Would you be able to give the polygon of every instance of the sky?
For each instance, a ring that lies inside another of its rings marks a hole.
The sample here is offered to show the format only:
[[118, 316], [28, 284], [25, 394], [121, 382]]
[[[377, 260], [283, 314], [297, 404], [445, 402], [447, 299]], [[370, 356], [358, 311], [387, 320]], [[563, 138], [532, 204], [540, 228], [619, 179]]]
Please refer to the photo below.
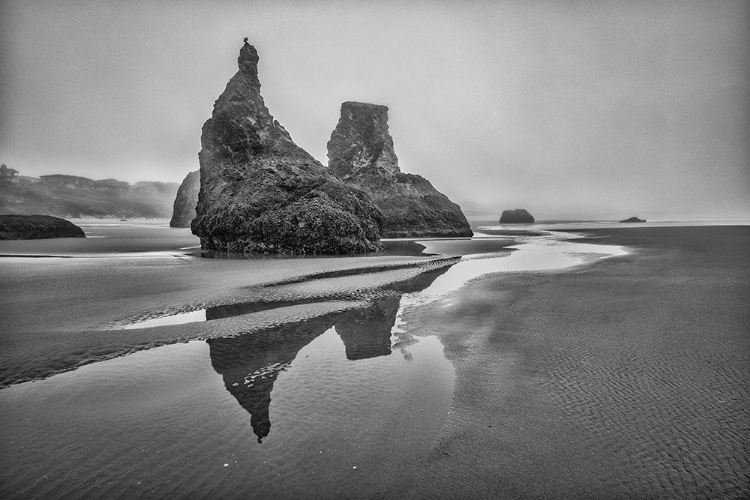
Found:
[[261, 92], [272, 115], [287, 129], [296, 143], [327, 165], [326, 144], [338, 120], [341, 102], [352, 100], [388, 105], [390, 130], [402, 171], [422, 175], [470, 214], [497, 216], [505, 209], [525, 207], [538, 219], [619, 219], [635, 215], [647, 219], [750, 218], [750, 3], [743, 0], [617, 1], [600, 0], [522, 1], [230, 1], [166, 0], [161, 2], [4, 0], [0, 2], [0, 161], [26, 175], [67, 174], [135, 181], [181, 182], [188, 172], [197, 169], [201, 127], [237, 66], [236, 61], [244, 36], [258, 49]]

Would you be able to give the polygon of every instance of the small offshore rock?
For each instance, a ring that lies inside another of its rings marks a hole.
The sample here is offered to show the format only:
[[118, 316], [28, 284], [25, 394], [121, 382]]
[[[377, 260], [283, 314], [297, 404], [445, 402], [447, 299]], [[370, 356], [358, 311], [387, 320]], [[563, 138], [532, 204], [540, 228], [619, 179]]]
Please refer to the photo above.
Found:
[[85, 234], [82, 229], [68, 220], [52, 216], [44, 215], [0, 215], [0, 240], [17, 240], [40, 239], [63, 238], [86, 238]]
[[643, 223], [647, 221], [634, 216], [620, 221], [618, 222], [622, 223]]
[[535, 221], [534, 217], [525, 209], [515, 209], [511, 210], [504, 210], [501, 215], [499, 223], [503, 224], [508, 223], [534, 223]]

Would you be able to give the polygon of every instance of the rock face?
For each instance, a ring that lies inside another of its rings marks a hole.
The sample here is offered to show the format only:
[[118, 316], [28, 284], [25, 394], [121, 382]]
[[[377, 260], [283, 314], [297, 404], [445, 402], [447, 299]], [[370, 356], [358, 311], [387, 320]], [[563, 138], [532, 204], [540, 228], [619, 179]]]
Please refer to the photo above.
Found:
[[534, 223], [535, 221], [534, 217], [525, 209], [515, 209], [513, 210], [506, 210], [502, 213], [500, 218], [499, 223], [503, 224], [506, 223]]
[[200, 186], [200, 171], [196, 170], [187, 175], [178, 189], [174, 203], [172, 219], [169, 226], [181, 228], [189, 227], [196, 214], [196, 207]]
[[639, 218], [634, 216], [624, 220], [618, 221], [621, 223], [642, 223], [647, 221]]
[[394, 149], [393, 140], [388, 130], [387, 106], [356, 102], [343, 102], [340, 119], [328, 143], [329, 168], [334, 175], [348, 185], [366, 191], [374, 200], [384, 217], [383, 237], [457, 237], [474, 235], [460, 207], [434, 188], [429, 181], [420, 176], [401, 172]]
[[202, 249], [231, 252], [256, 253], [313, 253], [336, 254], [373, 251], [383, 248], [379, 241], [382, 222], [382, 215], [370, 198], [360, 191], [347, 186], [333, 176], [326, 168], [293, 142], [286, 130], [271, 116], [261, 96], [258, 75], [258, 55], [254, 46], [244, 43], [238, 59], [239, 71], [233, 76], [214, 105], [212, 117], [204, 124], [201, 137], [202, 149], [199, 155], [201, 186], [191, 231], [200, 238]]
[[69, 221], [56, 217], [44, 215], [0, 215], [0, 240], [17, 240], [38, 239], [61, 238], [86, 238], [82, 229]]

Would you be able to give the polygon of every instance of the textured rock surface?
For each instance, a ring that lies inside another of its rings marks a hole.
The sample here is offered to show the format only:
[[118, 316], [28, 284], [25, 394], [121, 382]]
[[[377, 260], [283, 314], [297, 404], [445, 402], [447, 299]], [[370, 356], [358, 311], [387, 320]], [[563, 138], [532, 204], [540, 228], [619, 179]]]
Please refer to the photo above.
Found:
[[86, 238], [82, 229], [69, 221], [56, 217], [45, 215], [0, 215], [0, 240], [14, 240], [37, 239], [62, 238]]
[[642, 223], [647, 221], [639, 218], [634, 216], [624, 220], [618, 221], [621, 223]]
[[174, 203], [172, 218], [170, 222], [170, 227], [189, 227], [196, 214], [196, 207], [200, 185], [200, 171], [197, 170], [189, 173], [184, 179], [177, 192]]
[[239, 70], [231, 79], [215, 104], [212, 116], [204, 125], [202, 130], [200, 160], [201, 185], [192, 232], [200, 237], [202, 249], [221, 251], [252, 253], [317, 253], [336, 254], [372, 251], [382, 248], [379, 239], [383, 216], [369, 197], [339, 181], [321, 164], [293, 142], [286, 130], [271, 116], [261, 96], [258, 75], [258, 55], [254, 47], [246, 43], [241, 49], [238, 61]]
[[364, 190], [371, 196], [383, 214], [383, 237], [448, 237], [469, 236], [473, 234], [460, 207], [434, 188], [429, 181], [420, 176], [401, 172], [394, 149], [393, 140], [388, 130], [386, 106], [355, 102], [344, 102], [341, 108], [341, 117], [328, 143], [329, 170], [348, 185]]
[[525, 209], [515, 209], [513, 210], [506, 210], [502, 212], [499, 222], [501, 223], [534, 223], [535, 221], [534, 217]]

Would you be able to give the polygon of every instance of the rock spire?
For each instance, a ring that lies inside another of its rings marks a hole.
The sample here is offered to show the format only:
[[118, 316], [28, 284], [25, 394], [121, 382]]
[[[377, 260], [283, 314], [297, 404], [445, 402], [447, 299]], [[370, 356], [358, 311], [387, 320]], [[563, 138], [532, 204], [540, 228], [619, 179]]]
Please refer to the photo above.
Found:
[[341, 116], [328, 144], [329, 167], [332, 173], [346, 184], [362, 190], [369, 194], [383, 214], [383, 237], [451, 237], [472, 236], [472, 231], [460, 207], [434, 188], [428, 180], [418, 175], [402, 173], [395, 153], [393, 141], [388, 129], [388, 107], [380, 105], [357, 102], [344, 102], [341, 107]]
[[212, 117], [204, 124], [201, 138], [202, 148], [199, 155], [201, 184], [192, 232], [200, 237], [202, 249], [226, 252], [255, 253], [316, 253], [335, 254], [374, 251], [383, 247], [379, 242], [382, 220], [382, 215], [370, 198], [355, 188], [345, 185], [331, 174], [329, 170], [293, 142], [289, 134], [270, 114], [260, 93], [257, 50], [246, 42], [240, 50], [237, 73], [231, 78], [224, 91], [215, 103]]

